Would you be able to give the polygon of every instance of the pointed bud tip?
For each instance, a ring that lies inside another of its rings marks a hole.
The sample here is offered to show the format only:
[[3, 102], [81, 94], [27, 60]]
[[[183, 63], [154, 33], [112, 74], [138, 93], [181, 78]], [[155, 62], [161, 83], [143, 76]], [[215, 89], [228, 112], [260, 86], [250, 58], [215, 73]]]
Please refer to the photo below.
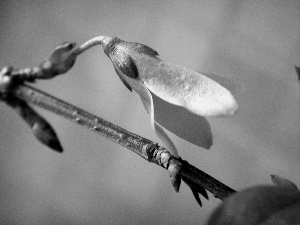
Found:
[[202, 203], [200, 198], [200, 194], [205, 198], [208, 200], [209, 200], [209, 198], [207, 192], [203, 187], [183, 176], [182, 175], [182, 179], [191, 190], [195, 199], [199, 205], [201, 207], [202, 207]]
[[64, 152], [63, 151], [63, 149], [59, 141], [57, 140], [51, 140], [50, 142], [49, 140], [48, 147], [49, 147], [54, 150], [60, 153]]
[[168, 168], [169, 173], [171, 180], [172, 185], [177, 193], [179, 192], [181, 181], [181, 167], [180, 165], [171, 163]]
[[180, 188], [181, 180], [181, 178], [176, 178], [178, 177], [172, 179], [171, 177], [171, 181], [173, 188], [174, 186], [174, 190], [178, 193]]
[[56, 134], [54, 130], [48, 122], [42, 118], [41, 118], [35, 122], [32, 128], [32, 131], [36, 138], [42, 143], [52, 149], [58, 152], [63, 152], [63, 149]]
[[40, 132], [40, 133], [33, 132], [35, 136], [41, 143], [58, 152], [61, 153], [63, 152], [63, 149], [57, 137], [52, 134], [47, 133], [43, 132], [45, 133]]

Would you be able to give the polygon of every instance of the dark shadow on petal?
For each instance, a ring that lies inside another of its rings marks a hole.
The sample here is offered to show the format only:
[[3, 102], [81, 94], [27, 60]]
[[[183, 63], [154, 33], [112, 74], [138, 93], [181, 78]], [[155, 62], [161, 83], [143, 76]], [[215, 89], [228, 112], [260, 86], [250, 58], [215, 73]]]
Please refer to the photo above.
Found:
[[210, 125], [206, 118], [192, 113], [182, 107], [171, 104], [163, 100], [155, 95], [151, 92], [153, 100], [154, 106], [154, 117], [155, 121], [179, 137], [187, 141], [203, 148], [208, 149], [212, 146], [213, 142], [213, 138]]

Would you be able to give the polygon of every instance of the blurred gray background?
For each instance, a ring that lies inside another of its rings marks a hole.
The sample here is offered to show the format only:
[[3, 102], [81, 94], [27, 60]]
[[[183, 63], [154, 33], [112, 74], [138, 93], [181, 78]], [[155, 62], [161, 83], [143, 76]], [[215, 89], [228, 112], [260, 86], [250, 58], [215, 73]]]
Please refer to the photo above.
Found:
[[[11, 65], [19, 68], [37, 65], [49, 56], [55, 46], [65, 41], [71, 41], [80, 44], [95, 36], [101, 35], [116, 36], [122, 39], [145, 44], [157, 50], [163, 60], [206, 73], [217, 74], [235, 81], [239, 87], [236, 97], [240, 105], [240, 112], [232, 118], [209, 118], [214, 136], [214, 144], [210, 151], [199, 148], [170, 134], [182, 157], [194, 165], [235, 189], [239, 190], [254, 185], [271, 183], [270, 174], [277, 174], [293, 181], [300, 187], [299, 110], [300, 89], [293, 66], [300, 65], [300, 4], [299, 0], [217, 1], [206, 0], [198, 1], [12, 1], [0, 1], [0, 67]], [[1, 102], [0, 133], [0, 224], [196, 224], [203, 224], [211, 212], [221, 202], [210, 195], [210, 201], [203, 200], [204, 207], [199, 208], [189, 189], [183, 184], [178, 195], [171, 186], [168, 171], [149, 163], [128, 150], [98, 135], [56, 115], [37, 109], [55, 127], [65, 151], [62, 155], [55, 153], [35, 140], [27, 126], [10, 108]], [[95, 47], [79, 57], [73, 69], [67, 74], [48, 81], [39, 81], [35, 86], [144, 137], [159, 142], [150, 127], [150, 119], [143, 107], [137, 94], [129, 92], [117, 76], [110, 61], [103, 52], [102, 47]]]

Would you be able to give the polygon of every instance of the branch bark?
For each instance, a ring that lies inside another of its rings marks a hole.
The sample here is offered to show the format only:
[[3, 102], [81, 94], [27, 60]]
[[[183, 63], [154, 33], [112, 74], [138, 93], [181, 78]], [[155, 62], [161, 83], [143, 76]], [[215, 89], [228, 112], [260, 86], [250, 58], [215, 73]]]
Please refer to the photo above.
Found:
[[[10, 91], [14, 96], [31, 104], [52, 112], [93, 131], [121, 145], [134, 152], [143, 158], [149, 161], [161, 166], [167, 170], [170, 165], [166, 165], [166, 161], [162, 159], [162, 154], [171, 154], [165, 149], [154, 142], [124, 129], [107, 121], [81, 109], [35, 88], [25, 84], [20, 84], [11, 89]], [[187, 162], [168, 155], [167, 157], [171, 157], [174, 164], [182, 164], [181, 171], [181, 175], [193, 182], [201, 186], [213, 194], [215, 198], [223, 199], [236, 192], [236, 191], [210, 176]], [[170, 159], [168, 158], [168, 164]]]

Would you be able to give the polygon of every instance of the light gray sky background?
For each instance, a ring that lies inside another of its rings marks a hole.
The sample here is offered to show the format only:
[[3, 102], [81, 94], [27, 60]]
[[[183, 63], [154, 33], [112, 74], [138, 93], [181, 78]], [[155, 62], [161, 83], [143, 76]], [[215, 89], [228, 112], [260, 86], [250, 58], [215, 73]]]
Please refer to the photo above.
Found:
[[[233, 188], [238, 190], [258, 184], [271, 184], [270, 174], [277, 174], [293, 181], [300, 187], [299, 95], [300, 91], [294, 67], [300, 64], [300, 2], [296, 0], [285, 1], [277, 0], [243, 1], [98, 1], [0, 1], [0, 67], [11, 65], [19, 68], [37, 65], [50, 55], [54, 47], [65, 41], [81, 43], [95, 36], [102, 35], [115, 36], [128, 41], [143, 43], [155, 49], [163, 60], [206, 73], [215, 74], [231, 79], [239, 85], [236, 97], [240, 105], [240, 112], [232, 118], [209, 118], [214, 136], [214, 146], [208, 151], [188, 143], [170, 134], [182, 157], [194, 165]], [[203, 224], [211, 212], [221, 202], [210, 194], [210, 201], [203, 200], [203, 207], [199, 208], [189, 189], [183, 184], [179, 194], [173, 192], [167, 171], [142, 159], [128, 150], [94, 133], [51, 113], [37, 109], [55, 128], [65, 150], [64, 154], [57, 154], [36, 141], [26, 125], [9, 107], [0, 103], [0, 134], [0, 224], [7, 224]], [[117, 76], [110, 61], [100, 47], [95, 47], [79, 57], [73, 69], [67, 74], [48, 81], [39, 81], [36, 86], [79, 107], [87, 110], [109, 121], [154, 141], [160, 142], [151, 130], [149, 118], [136, 92], [130, 93]]]

